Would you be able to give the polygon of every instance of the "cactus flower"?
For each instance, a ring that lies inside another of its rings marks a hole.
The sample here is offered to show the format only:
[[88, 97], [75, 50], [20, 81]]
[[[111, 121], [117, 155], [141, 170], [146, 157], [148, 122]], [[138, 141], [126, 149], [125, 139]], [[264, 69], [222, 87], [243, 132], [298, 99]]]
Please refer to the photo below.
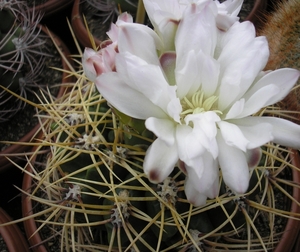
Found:
[[[204, 205], [207, 197], [212, 198], [218, 195], [220, 167], [224, 183], [237, 193], [243, 193], [247, 190], [249, 182], [249, 168], [258, 164], [260, 147], [270, 141], [290, 147], [300, 148], [300, 126], [280, 118], [256, 116], [260, 110], [281, 100], [287, 95], [298, 79], [300, 74], [298, 70], [287, 68], [264, 72], [269, 54], [268, 44], [265, 37], [256, 37], [255, 28], [251, 22], [228, 22], [228, 15], [222, 16], [217, 1], [203, 0], [191, 2], [186, 0], [186, 5], [180, 16], [174, 35], [167, 38], [173, 40], [166, 43], [166, 37], [143, 25], [131, 23], [121, 23], [118, 28], [118, 52], [115, 56], [115, 70], [100, 74], [95, 80], [98, 89], [111, 105], [123, 113], [134, 118], [145, 120], [146, 128], [154, 133], [157, 137], [147, 150], [143, 166], [146, 174], [152, 182], [162, 182], [172, 171], [177, 164], [186, 175], [185, 192], [189, 201], [195, 205]], [[155, 9], [159, 1], [145, 1], [146, 10]], [[174, 49], [165, 51], [165, 45], [174, 43]], [[157, 22], [154, 12], [150, 11], [149, 15], [151, 20]], [[219, 26], [223, 19], [226, 29]], [[170, 5], [178, 1], [168, 1]], [[175, 8], [171, 5], [170, 10]]]

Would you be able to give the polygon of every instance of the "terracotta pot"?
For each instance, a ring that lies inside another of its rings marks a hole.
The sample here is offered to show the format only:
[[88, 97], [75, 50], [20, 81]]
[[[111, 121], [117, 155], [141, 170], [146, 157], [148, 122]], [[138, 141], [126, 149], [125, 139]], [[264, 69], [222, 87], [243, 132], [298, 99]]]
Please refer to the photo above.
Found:
[[[292, 252], [293, 246], [297, 246], [297, 238], [299, 233], [300, 227], [300, 221], [289, 218], [280, 241], [274, 251], [275, 252]], [[30, 237], [29, 242], [32, 247], [34, 252], [47, 252], [46, 247], [42, 244], [42, 240], [39, 233], [35, 233], [37, 229], [36, 221], [32, 218], [24, 221], [24, 225], [27, 237]], [[33, 209], [32, 202], [29, 196], [22, 194], [22, 207], [23, 217], [29, 216], [33, 213]], [[32, 186], [32, 177], [25, 172], [23, 180], [22, 189], [27, 192], [30, 193]], [[295, 166], [300, 169], [300, 156], [298, 150], [291, 150], [291, 163]], [[296, 184], [300, 184], [300, 172], [293, 168], [293, 182]], [[293, 192], [292, 196], [300, 203], [300, 188], [296, 187], [293, 188]], [[291, 212], [296, 213], [300, 213], [300, 206], [293, 201], [291, 204]], [[31, 173], [30, 165], [27, 165], [26, 170]], [[31, 159], [32, 164], [36, 161], [36, 156]], [[37, 147], [34, 147], [33, 150], [34, 151]], [[42, 136], [42, 134], [39, 135]]]
[[[5, 242], [9, 252], [29, 252], [29, 249], [28, 244], [25, 238], [20, 230], [17, 225], [13, 224], [12, 225], [4, 226], [0, 227], [0, 234]], [[0, 224], [1, 224], [12, 221], [12, 220], [8, 214], [1, 208], [0, 209]]]
[[[76, 37], [80, 43], [82, 45], [85, 47], [92, 47], [89, 37], [84, 21], [80, 8], [80, 4], [81, 0], [75, 0], [73, 4], [71, 19], [72, 28]], [[101, 42], [100, 40], [95, 37], [93, 37], [94, 40], [97, 46], [99, 46]]]
[[[274, 252], [291, 251], [300, 251], [298, 250], [293, 250], [293, 247], [297, 240], [299, 234], [300, 228], [300, 221], [289, 218], [287, 222], [285, 229], [281, 238], [281, 240], [274, 251]], [[292, 158], [292, 164], [297, 167], [300, 168], [300, 158], [299, 151], [295, 150], [292, 150], [293, 153]], [[298, 186], [300, 183], [300, 172], [294, 169], [293, 172], [293, 182], [295, 182]], [[300, 189], [296, 187], [293, 187], [293, 197], [298, 200], [296, 201], [300, 203]], [[291, 208], [291, 212], [298, 213], [300, 213], [300, 206], [294, 202], [292, 202]]]
[[[59, 11], [63, 9], [73, 2], [75, 0], [47, 0], [49, 1], [45, 1], [45, 3], [35, 6], [34, 10], [37, 12], [41, 12], [43, 15], [43, 17], [47, 17], [53, 15], [54, 13]], [[33, 8], [30, 9], [33, 10]]]
[[255, 2], [252, 10], [246, 18], [246, 20], [251, 21], [255, 26], [257, 29], [261, 24], [262, 20], [262, 16], [263, 16], [265, 11], [266, 11], [268, 4], [268, 0], [256, 0]]
[[[28, 240], [32, 248], [31, 248], [33, 252], [47, 252], [47, 248], [43, 245], [42, 240], [39, 234], [40, 233], [36, 233], [37, 227], [35, 220], [32, 218], [27, 220], [23, 221], [23, 223], [26, 235], [29, 239]], [[33, 209], [32, 202], [29, 196], [22, 194], [22, 213], [23, 217], [25, 217], [29, 216], [33, 213]], [[29, 193], [31, 192], [30, 188], [32, 188], [32, 177], [26, 173], [24, 173], [22, 188], [25, 191]], [[31, 166], [27, 164], [26, 169], [28, 172], [32, 172]], [[40, 131], [37, 138], [41, 139], [43, 135]], [[33, 164], [38, 156], [34, 156], [31, 161]], [[33, 147], [33, 151], [34, 151], [39, 147]]]
[[[31, 149], [31, 147], [29, 146], [12, 144], [4, 150], [0, 152], [0, 173], [4, 171], [13, 166], [13, 164], [4, 156], [11, 154], [16, 154], [20, 153], [20, 156], [24, 155], [24, 151], [25, 152]], [[53, 33], [49, 31], [46, 27], [42, 26], [42, 31], [46, 33], [47, 34], [51, 34], [57, 45], [61, 48], [63, 53], [65, 57], [69, 57], [67, 56], [71, 54], [70, 53], [67, 47], [59, 37], [58, 37]], [[38, 128], [39, 130], [39, 125], [37, 125], [19, 140], [19, 142], [30, 142], [32, 138], [37, 132]], [[71, 82], [71, 78], [70, 77], [69, 78], [67, 73], [63, 73], [62, 80], [61, 84], [62, 83], [66, 83]], [[57, 95], [57, 97], [58, 97], [62, 96], [65, 91], [65, 87], [61, 87]], [[62, 59], [62, 68], [66, 70], [70, 69], [69, 68], [66, 62]], [[13, 161], [18, 163], [20, 160], [15, 156], [9, 156], [9, 158]]]

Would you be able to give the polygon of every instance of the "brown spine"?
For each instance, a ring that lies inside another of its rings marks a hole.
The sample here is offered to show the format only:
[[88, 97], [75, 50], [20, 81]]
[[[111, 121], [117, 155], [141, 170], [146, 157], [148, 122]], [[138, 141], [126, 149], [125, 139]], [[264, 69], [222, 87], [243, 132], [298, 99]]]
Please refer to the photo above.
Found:
[[[285, 67], [294, 68], [300, 70], [300, 0], [288, 0], [278, 4], [274, 12], [266, 18], [266, 22], [263, 27], [257, 34], [266, 36], [269, 42], [270, 52], [270, 57], [265, 70], [272, 70]], [[295, 86], [288, 96], [279, 104], [282, 109], [290, 111], [298, 112], [292, 116], [295, 117], [295, 122], [300, 123], [300, 81], [299, 79]]]

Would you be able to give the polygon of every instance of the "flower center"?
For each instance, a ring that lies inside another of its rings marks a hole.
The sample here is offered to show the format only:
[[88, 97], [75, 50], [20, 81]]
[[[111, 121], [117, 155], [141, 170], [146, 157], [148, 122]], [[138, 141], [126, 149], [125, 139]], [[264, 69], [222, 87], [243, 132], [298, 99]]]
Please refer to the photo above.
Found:
[[216, 109], [216, 102], [219, 98], [216, 96], [211, 96], [205, 99], [204, 98], [204, 93], [200, 91], [197, 91], [197, 92], [193, 94], [191, 98], [184, 97], [181, 101], [182, 109], [181, 117], [182, 115], [183, 119], [186, 115], [191, 114], [195, 114], [202, 113], [208, 111], [213, 111], [218, 114], [222, 114], [222, 112], [221, 111]]

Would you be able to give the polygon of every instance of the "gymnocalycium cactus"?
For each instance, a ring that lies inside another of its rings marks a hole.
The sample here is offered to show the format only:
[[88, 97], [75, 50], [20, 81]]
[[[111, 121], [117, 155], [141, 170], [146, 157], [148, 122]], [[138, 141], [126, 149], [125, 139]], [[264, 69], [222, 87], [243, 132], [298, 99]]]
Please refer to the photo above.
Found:
[[[84, 76], [77, 75], [78, 80], [70, 92], [53, 103], [43, 104], [42, 111], [47, 112], [48, 116], [41, 114], [43, 137], [36, 143], [36, 148], [28, 166], [32, 171], [31, 175], [36, 186], [28, 189], [32, 192], [27, 196], [33, 201], [35, 212], [25, 211], [25, 219], [34, 218], [41, 223], [40, 229], [47, 229], [50, 235], [41, 239], [49, 240], [52, 236], [61, 238], [49, 243], [73, 251], [88, 251], [92, 250], [111, 251], [209, 251], [214, 247], [230, 249], [230, 239], [239, 240], [240, 251], [258, 247], [266, 250], [275, 247], [278, 241], [275, 234], [273, 240], [268, 237], [280, 231], [275, 228], [275, 215], [289, 216], [289, 207], [282, 209], [274, 200], [274, 190], [280, 189], [282, 195], [290, 192], [292, 185], [287, 178], [285, 187], [276, 186], [277, 181], [286, 181], [281, 176], [279, 170], [289, 174], [292, 167], [287, 160], [290, 153], [274, 145], [266, 145], [259, 165], [252, 170], [249, 188], [245, 194], [236, 194], [225, 185], [220, 177], [219, 195], [216, 199], [208, 200], [206, 206], [196, 207], [187, 201], [184, 191], [185, 175], [178, 167], [163, 181], [157, 184], [151, 183], [144, 172], [142, 165], [146, 150], [154, 139], [154, 135], [146, 129], [142, 120], [133, 119], [111, 108], [97, 90], [92, 82], [86, 80]], [[257, 226], [264, 218], [267, 223], [263, 233], [259, 233]], [[265, 211], [270, 211], [267, 215]]]
[[[12, 1], [0, 0], [0, 17], [1, 21], [0, 28], [0, 85], [24, 98], [27, 98], [27, 93], [32, 87], [37, 85], [39, 79], [39, 75], [43, 68], [43, 63], [46, 56], [50, 56], [46, 51], [44, 45], [46, 42], [45, 38], [40, 32], [41, 29], [38, 25], [41, 19], [41, 15], [39, 13], [31, 12], [25, 2], [16, 0]], [[23, 107], [25, 103], [20, 99], [16, 99], [16, 97], [6, 90], [1, 87], [0, 96], [1, 100], [0, 105], [0, 122], [6, 121], [10, 118]]]
[[[298, 70], [284, 69], [266, 73], [262, 71], [268, 52], [265, 38], [255, 38], [255, 30], [250, 23], [238, 24], [235, 14], [239, 1], [231, 1], [229, 5], [220, 5], [217, 1], [201, 0], [192, 2], [171, 1], [181, 7], [175, 16], [161, 1], [143, 0], [156, 30], [128, 22], [128, 14], [122, 14], [109, 33], [111, 41], [99, 49], [86, 49], [83, 59], [84, 74], [77, 73], [78, 80], [68, 94], [55, 101], [42, 104], [41, 125], [43, 135], [36, 145], [33, 156], [29, 158], [27, 174], [35, 180], [24, 192], [36, 205], [37, 211], [26, 209], [24, 220], [34, 218], [41, 223], [39, 230], [50, 225], [51, 235], [44, 240], [60, 235], [60, 249], [86, 251], [92, 250], [109, 251], [208, 251], [237, 249], [241, 251], [260, 250], [267, 251], [276, 248], [282, 230], [276, 226], [278, 216], [299, 218], [299, 213], [290, 213], [290, 204], [299, 205], [299, 201], [291, 196], [292, 189], [297, 190], [299, 182], [290, 182], [291, 178], [297, 178], [294, 165], [290, 164], [291, 152], [271, 142], [272, 140], [297, 146], [300, 127], [283, 119], [274, 118], [269, 115], [280, 113], [273, 104], [291, 89], [299, 75]], [[161, 26], [155, 14], [164, 11], [165, 25]], [[281, 206], [276, 198], [285, 196], [289, 198], [288, 204]], [[190, 35], [190, 27], [196, 32]]]

